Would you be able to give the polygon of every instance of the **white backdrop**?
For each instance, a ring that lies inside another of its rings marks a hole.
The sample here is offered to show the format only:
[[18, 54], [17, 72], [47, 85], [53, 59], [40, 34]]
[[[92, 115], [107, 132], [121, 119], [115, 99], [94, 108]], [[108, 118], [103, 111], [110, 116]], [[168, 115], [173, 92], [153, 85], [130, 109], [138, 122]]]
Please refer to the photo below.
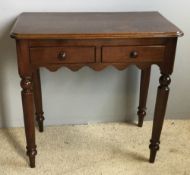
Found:
[[[10, 30], [16, 18], [21, 12], [38, 11], [61, 11], [59, 12], [68, 11], [159, 11], [171, 21], [181, 28], [184, 32], [185, 36], [179, 39], [174, 72], [172, 76], [171, 90], [166, 117], [179, 119], [186, 118], [190, 118], [190, 97], [189, 93], [190, 89], [190, 49], [189, 45], [190, 41], [190, 21], [189, 23], [190, 13], [189, 9], [190, 3], [186, 0], [150, 0], [135, 0], [131, 1], [127, 0], [103, 0], [99, 1], [89, 0], [34, 0], [30, 1], [20, 0], [0, 0], [0, 126], [6, 127], [23, 126], [21, 101], [20, 92], [20, 79], [17, 72], [16, 53], [14, 40], [9, 37]], [[136, 113], [138, 104], [139, 86], [139, 71], [135, 66], [123, 71], [118, 71], [110, 67], [100, 72], [96, 72], [87, 68], [82, 68], [79, 72], [74, 73], [64, 67], [53, 74], [45, 69], [41, 69], [42, 86], [45, 116], [46, 118], [45, 123], [49, 125], [57, 124], [101, 122], [133, 120], [137, 119]], [[157, 67], [153, 65], [148, 102], [148, 108], [147, 119], [152, 119], [153, 111], [155, 103], [156, 91], [158, 83], [159, 71]]]

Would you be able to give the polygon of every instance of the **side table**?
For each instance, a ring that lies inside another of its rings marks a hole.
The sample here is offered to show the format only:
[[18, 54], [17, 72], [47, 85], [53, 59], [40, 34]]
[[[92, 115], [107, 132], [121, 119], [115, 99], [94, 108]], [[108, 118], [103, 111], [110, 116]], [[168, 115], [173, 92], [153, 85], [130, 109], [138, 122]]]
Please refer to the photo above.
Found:
[[15, 39], [16, 43], [18, 57], [18, 70], [21, 78], [22, 96], [22, 100], [27, 147], [27, 154], [29, 157], [31, 167], [35, 167], [35, 157], [37, 153], [35, 139], [35, 133], [34, 110], [33, 104], [35, 104], [36, 116], [40, 131], [43, 132], [43, 125], [44, 115], [42, 107], [42, 101], [39, 68], [44, 66], [51, 71], [55, 71], [59, 68], [63, 66], [75, 71], [84, 66], [88, 66], [97, 71], [101, 70], [111, 65], [120, 70], [124, 69], [133, 64], [141, 69], [140, 99], [138, 110], [138, 126], [142, 127], [144, 118], [146, 114], [146, 103], [150, 77], [151, 64], [155, 64], [160, 67], [161, 76], [159, 80], [160, 85], [158, 87], [153, 124], [152, 135], [150, 142], [150, 158], [149, 160], [152, 164], [155, 160], [156, 154], [159, 149], [160, 137], [164, 119], [169, 92], [170, 76], [173, 72], [173, 68], [177, 41], [178, 37], [184, 34], [174, 25], [157, 12], [118, 12], [116, 13], [22, 13], [18, 18], [11, 32], [11, 37]]

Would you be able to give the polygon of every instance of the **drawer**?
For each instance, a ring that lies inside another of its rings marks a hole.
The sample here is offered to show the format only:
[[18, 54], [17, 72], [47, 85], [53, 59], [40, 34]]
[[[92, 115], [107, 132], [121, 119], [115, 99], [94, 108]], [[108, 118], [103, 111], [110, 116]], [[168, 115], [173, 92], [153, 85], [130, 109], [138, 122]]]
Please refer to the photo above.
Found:
[[57, 64], [62, 63], [91, 63], [95, 62], [95, 47], [86, 46], [84, 47], [72, 47], [68, 46], [66, 47], [42, 47], [30, 48], [30, 55], [31, 63], [36, 64], [53, 63]]
[[102, 62], [113, 62], [115, 63], [120, 62], [124, 62], [145, 61], [162, 61], [164, 57], [164, 53], [165, 47], [164, 45], [160, 45], [156, 46], [106, 46], [102, 47]]

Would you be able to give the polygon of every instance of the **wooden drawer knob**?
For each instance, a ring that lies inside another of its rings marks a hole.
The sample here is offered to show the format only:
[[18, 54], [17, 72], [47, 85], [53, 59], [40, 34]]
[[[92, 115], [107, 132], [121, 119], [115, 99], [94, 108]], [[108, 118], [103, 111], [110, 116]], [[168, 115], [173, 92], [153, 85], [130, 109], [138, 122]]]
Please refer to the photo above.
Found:
[[62, 61], [66, 59], [66, 53], [64, 51], [61, 51], [60, 53], [59, 51], [58, 58], [61, 62]]
[[139, 55], [137, 51], [132, 51], [130, 54], [130, 58], [137, 58], [138, 56]]

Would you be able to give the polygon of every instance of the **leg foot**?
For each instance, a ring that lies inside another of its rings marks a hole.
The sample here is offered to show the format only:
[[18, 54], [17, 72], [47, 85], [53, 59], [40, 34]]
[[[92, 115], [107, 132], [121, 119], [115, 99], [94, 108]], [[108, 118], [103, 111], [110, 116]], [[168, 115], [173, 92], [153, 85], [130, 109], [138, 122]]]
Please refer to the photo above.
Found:
[[35, 167], [35, 156], [37, 155], [36, 146], [34, 146], [34, 148], [29, 149], [27, 146], [27, 154], [29, 157], [30, 167], [33, 168]]
[[44, 130], [43, 122], [45, 118], [44, 119], [43, 113], [44, 112], [40, 113], [36, 113], [36, 120], [38, 124], [39, 130], [41, 132], [45, 131]]
[[150, 156], [149, 161], [150, 163], [154, 163], [157, 151], [159, 150], [159, 146], [160, 142], [154, 142], [151, 140], [150, 139], [151, 144], [149, 145], [150, 151]]
[[146, 115], [146, 108], [140, 108], [139, 106], [137, 114], [139, 116], [138, 119], [138, 126], [141, 127], [142, 127], [145, 115]]

